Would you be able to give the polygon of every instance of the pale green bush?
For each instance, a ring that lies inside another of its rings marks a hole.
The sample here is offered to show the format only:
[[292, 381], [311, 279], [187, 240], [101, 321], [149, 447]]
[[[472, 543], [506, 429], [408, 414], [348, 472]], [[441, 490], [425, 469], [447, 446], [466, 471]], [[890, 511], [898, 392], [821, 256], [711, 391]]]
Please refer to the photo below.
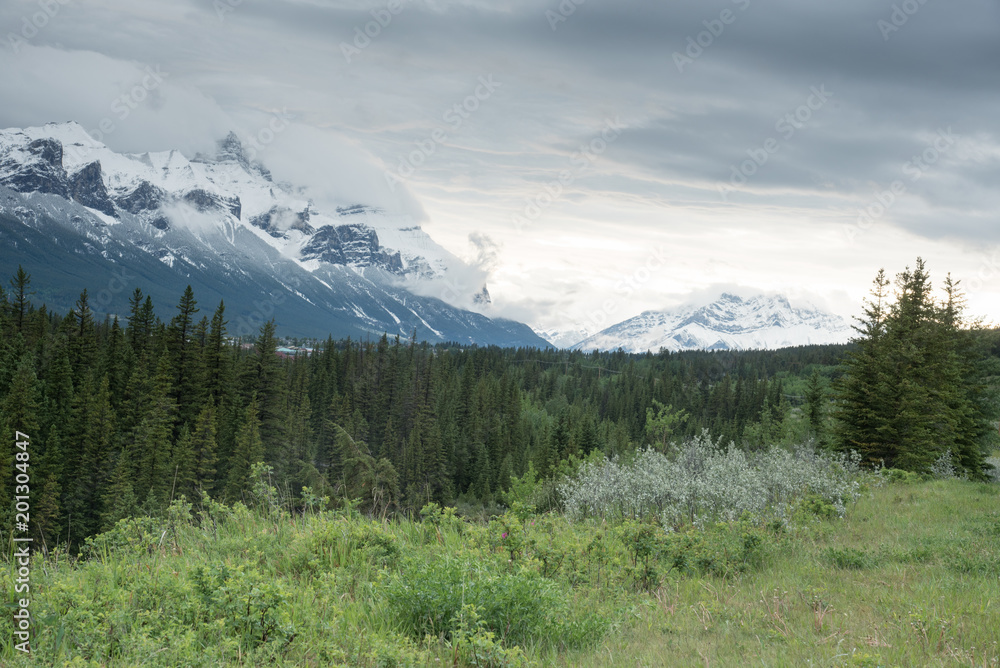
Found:
[[622, 463], [617, 457], [582, 466], [578, 475], [559, 486], [565, 508], [570, 517], [596, 516], [614, 520], [658, 517], [666, 528], [689, 524], [700, 525], [710, 521], [733, 521], [745, 516], [784, 515], [793, 502], [807, 495], [820, 498], [833, 506], [841, 517], [846, 511], [845, 504], [857, 498], [860, 490], [858, 456], [844, 457], [816, 452], [811, 446], [801, 446], [791, 451], [776, 446], [762, 452], [749, 454], [731, 444], [725, 449], [705, 433], [673, 447], [665, 454], [650, 449], [639, 452], [630, 463]]

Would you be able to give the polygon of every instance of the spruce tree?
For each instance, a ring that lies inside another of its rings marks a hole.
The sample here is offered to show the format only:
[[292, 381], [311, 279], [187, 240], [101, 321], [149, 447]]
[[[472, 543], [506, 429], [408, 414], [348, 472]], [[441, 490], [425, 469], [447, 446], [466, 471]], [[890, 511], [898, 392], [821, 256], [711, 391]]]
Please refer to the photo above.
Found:
[[56, 547], [62, 528], [62, 507], [61, 503], [62, 491], [63, 457], [58, 427], [54, 425], [45, 436], [44, 451], [33, 474], [35, 490], [32, 495], [31, 512], [33, 534], [36, 540], [44, 546]]
[[931, 282], [924, 261], [918, 257], [915, 267], [897, 274], [895, 302], [889, 303], [884, 272], [880, 272], [856, 341], [856, 350], [849, 354], [842, 367], [843, 375], [835, 387], [838, 404], [838, 445], [842, 450], [859, 450], [869, 462], [927, 473], [936, 460], [950, 452], [961, 471], [973, 477], [982, 476], [986, 440], [994, 414], [993, 392], [989, 390], [980, 371], [987, 356], [975, 342], [980, 337], [963, 322], [963, 297], [950, 276], [945, 280], [945, 302], [939, 303], [931, 296]]
[[191, 448], [192, 456], [192, 463], [190, 485], [184, 492], [191, 498], [199, 498], [201, 492], [211, 493], [214, 488], [217, 458], [217, 439], [216, 408], [211, 402], [205, 405], [198, 416], [192, 436]]
[[193, 495], [196, 488], [195, 479], [195, 459], [192, 433], [188, 425], [183, 425], [171, 453], [170, 471], [172, 470], [173, 479], [169, 498], [170, 502], [182, 495], [189, 499], [198, 498]]
[[75, 309], [71, 311], [65, 322], [68, 329], [70, 358], [73, 370], [74, 387], [81, 385], [85, 376], [92, 372], [97, 352], [97, 343], [93, 317], [93, 313], [90, 308], [87, 290], [85, 288], [76, 303]]
[[235, 447], [229, 469], [225, 490], [227, 498], [231, 501], [241, 500], [249, 489], [251, 484], [251, 472], [254, 465], [264, 461], [264, 449], [261, 437], [261, 425], [260, 421], [257, 397], [254, 393], [246, 410], [244, 419], [236, 435]]
[[874, 280], [870, 298], [865, 301], [864, 314], [853, 327], [858, 334], [852, 341], [855, 348], [848, 353], [842, 365], [843, 372], [835, 386], [838, 409], [837, 437], [839, 449], [858, 451], [868, 464], [877, 464], [883, 461], [891, 466], [896, 454], [895, 449], [890, 449], [881, 436], [887, 429], [887, 409], [883, 403], [890, 388], [888, 373], [889, 362], [883, 344], [886, 334], [889, 300], [889, 281], [881, 269]]
[[171, 380], [172, 372], [168, 355], [162, 353], [144, 409], [134, 432], [132, 453], [137, 467], [135, 491], [141, 502], [149, 507], [154, 508], [167, 502], [172, 488], [174, 475], [173, 460], [174, 435], [177, 408], [172, 396]]
[[115, 449], [118, 439], [115, 416], [111, 403], [108, 377], [104, 376], [95, 389], [89, 379], [79, 394], [72, 439], [64, 438], [75, 451], [67, 456], [67, 466], [64, 472], [66, 497], [68, 540], [74, 545], [101, 529], [101, 519], [106, 482], [113, 469]]
[[16, 331], [26, 335], [26, 322], [30, 305], [30, 297], [33, 293], [30, 289], [31, 277], [19, 264], [16, 274], [10, 281], [11, 292], [10, 305], [13, 321]]
[[263, 324], [255, 346], [255, 353], [250, 362], [248, 383], [250, 392], [256, 396], [257, 410], [260, 422], [259, 431], [264, 450], [264, 461], [272, 465], [278, 462], [284, 442], [284, 416], [285, 402], [284, 379], [277, 355], [277, 344], [274, 319]]
[[112, 529], [119, 520], [131, 517], [136, 513], [139, 505], [133, 484], [135, 467], [133, 461], [131, 447], [126, 445], [119, 453], [115, 460], [114, 468], [102, 495], [102, 509], [100, 519], [102, 532]]
[[221, 401], [229, 381], [228, 367], [225, 346], [225, 338], [227, 321], [225, 319], [225, 307], [224, 302], [220, 301], [211, 321], [205, 349], [205, 389], [208, 396]]
[[826, 445], [826, 438], [824, 419], [825, 389], [818, 370], [814, 369], [807, 382], [805, 393], [805, 415], [810, 435], [820, 447]]
[[202, 394], [204, 387], [204, 374], [201, 357], [195, 334], [196, 324], [194, 318], [199, 311], [191, 286], [188, 284], [177, 306], [177, 313], [167, 327], [167, 343], [172, 369], [172, 396], [177, 405], [178, 417], [177, 423], [178, 427], [193, 420], [198, 406], [203, 402]]
[[[32, 464], [36, 465], [37, 459], [32, 459], [32, 454], [38, 454], [37, 448], [42, 444], [39, 417], [41, 386], [35, 374], [33, 357], [26, 354], [21, 357], [5, 397], [0, 404], [0, 475], [0, 517], [4, 527], [12, 526], [15, 483], [14, 474], [21, 472], [35, 478]], [[14, 444], [23, 439], [15, 437], [18, 431], [27, 435], [27, 446], [23, 452]], [[16, 469], [14, 464], [19, 464], [23, 471]]]

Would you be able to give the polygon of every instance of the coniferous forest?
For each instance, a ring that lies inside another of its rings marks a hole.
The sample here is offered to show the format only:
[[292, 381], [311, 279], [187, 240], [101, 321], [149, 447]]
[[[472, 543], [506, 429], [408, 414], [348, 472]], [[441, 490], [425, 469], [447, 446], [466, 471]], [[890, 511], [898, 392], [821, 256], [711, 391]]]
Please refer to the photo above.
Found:
[[[898, 276], [895, 287], [879, 272], [855, 344], [744, 352], [690, 352], [637, 355], [436, 345], [382, 336], [363, 341], [301, 341], [291, 353], [282, 351], [274, 322], [266, 323], [252, 342], [228, 337], [225, 303], [204, 305], [188, 287], [167, 314], [137, 287], [124, 318], [94, 315], [85, 289], [70, 313], [53, 313], [33, 303], [31, 277], [19, 268], [0, 301], [0, 421], [7, 435], [17, 430], [32, 435], [34, 496], [31, 531], [44, 544], [74, 546], [128, 516], [161, 512], [173, 499], [210, 497], [228, 503], [246, 499], [255, 465], [261, 463], [286, 504], [301, 505], [305, 494], [357, 500], [369, 514], [414, 513], [430, 502], [474, 508], [499, 504], [512, 483], [529, 475], [543, 482], [573, 471], [583, 460], [628, 454], [706, 432], [749, 451], [811, 440], [823, 449], [860, 452], [867, 463], [925, 473], [946, 451], [962, 475], [983, 479], [986, 459], [995, 443], [997, 333], [965, 323], [962, 293], [949, 277], [938, 300], [921, 260]], [[2, 489], [13, 488], [13, 438], [3, 439]]]
[[996, 665], [998, 613], [988, 603], [1000, 594], [997, 430], [1000, 335], [967, 317], [961, 288], [947, 276], [937, 291], [920, 259], [891, 280], [879, 271], [851, 344], [770, 350], [632, 354], [438, 345], [378, 335], [364, 341], [283, 339], [271, 320], [250, 341], [229, 335], [225, 303], [202, 305], [189, 287], [174, 305], [156, 304], [136, 287], [127, 315], [94, 314], [85, 289], [69, 313], [55, 313], [33, 300], [32, 278], [19, 267], [0, 296], [0, 487], [8, 492], [1, 512], [9, 541], [3, 560], [11, 614], [0, 620], [0, 664], [149, 665], [470, 666], [745, 665], [749, 656], [767, 665]]

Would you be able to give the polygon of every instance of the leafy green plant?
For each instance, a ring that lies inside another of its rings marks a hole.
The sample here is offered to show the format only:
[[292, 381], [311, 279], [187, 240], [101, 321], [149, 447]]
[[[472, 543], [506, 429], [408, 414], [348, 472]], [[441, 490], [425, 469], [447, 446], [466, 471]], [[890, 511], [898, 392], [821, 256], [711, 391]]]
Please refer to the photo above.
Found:
[[823, 555], [826, 561], [837, 568], [852, 570], [861, 570], [869, 568], [874, 565], [875, 560], [873, 556], [862, 550], [849, 547], [841, 548], [828, 548]]
[[657, 526], [650, 524], [628, 520], [618, 527], [619, 537], [630, 555], [633, 577], [639, 590], [650, 591], [659, 586], [661, 576], [657, 559], [667, 538], [666, 534]]
[[662, 552], [662, 557], [669, 567], [682, 574], [705, 574], [723, 576], [744, 572], [760, 566], [769, 537], [765, 529], [748, 522], [739, 522], [731, 524], [720, 523], [703, 531], [691, 529], [666, 535]]
[[160, 544], [167, 530], [166, 523], [161, 520], [149, 517], [138, 517], [134, 518], [125, 518], [118, 521], [113, 528], [105, 532], [86, 539], [82, 552], [86, 557], [97, 558], [121, 553], [144, 554], [149, 554], [156, 550]]
[[889, 483], [908, 485], [921, 482], [922, 476], [917, 473], [894, 468], [887, 468], [880, 472]]
[[461, 621], [464, 606], [473, 605], [484, 630], [491, 632], [506, 646], [542, 643], [569, 646], [577, 646], [601, 637], [606, 627], [604, 622], [596, 617], [571, 613], [565, 599], [565, 594], [551, 581], [531, 570], [524, 569], [512, 573], [490, 560], [464, 555], [458, 558], [441, 559], [428, 562], [411, 560], [381, 590], [392, 616], [403, 631], [415, 639], [430, 635], [453, 639]]
[[285, 608], [288, 597], [280, 583], [263, 575], [258, 571], [241, 564], [233, 568], [223, 565], [199, 569], [194, 576], [196, 586], [208, 606], [210, 617], [221, 619], [232, 636], [240, 640], [242, 646], [250, 648], [279, 638], [289, 643], [296, 633]]
[[400, 555], [397, 538], [381, 523], [373, 520], [352, 519], [341, 517], [332, 519], [328, 516], [321, 516], [308, 525], [308, 530], [295, 538], [289, 548], [289, 556], [293, 569], [297, 572], [307, 572], [314, 573], [338, 568], [361, 561], [370, 566], [387, 567], [395, 563]]
[[517, 503], [519, 503], [534, 510], [536, 499], [536, 495], [539, 489], [539, 483], [533, 463], [529, 461], [528, 466], [524, 473], [521, 477], [512, 476], [510, 480], [510, 485], [509, 489], [501, 493], [501, 498], [506, 505], [510, 507]]
[[819, 495], [810, 494], [802, 498], [798, 506], [798, 510], [811, 516], [823, 519], [832, 520], [839, 516], [836, 506]]
[[467, 665], [479, 668], [518, 668], [529, 665], [522, 649], [518, 646], [506, 647], [496, 641], [496, 634], [487, 630], [474, 605], [465, 605], [460, 612], [456, 629], [449, 644], [454, 650], [455, 665], [460, 661]]

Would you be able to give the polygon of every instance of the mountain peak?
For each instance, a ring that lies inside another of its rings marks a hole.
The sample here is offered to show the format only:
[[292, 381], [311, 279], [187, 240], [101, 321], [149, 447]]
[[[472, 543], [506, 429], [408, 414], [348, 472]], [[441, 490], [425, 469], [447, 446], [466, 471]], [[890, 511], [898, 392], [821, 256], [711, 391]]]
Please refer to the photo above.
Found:
[[19, 131], [33, 139], [49, 138], [59, 140], [64, 146], [78, 146], [89, 149], [106, 148], [105, 144], [93, 138], [84, 127], [74, 120], [64, 122], [50, 122], [40, 127], [29, 127]]
[[230, 131], [226, 137], [218, 142], [218, 149], [216, 159], [221, 162], [228, 160], [233, 160], [246, 167], [250, 165], [243, 142], [234, 131]]
[[582, 350], [614, 350], [620, 347], [629, 352], [639, 353], [664, 348], [674, 351], [692, 349], [718, 350], [731, 349], [769, 349], [812, 344], [847, 343], [853, 332], [848, 323], [838, 316], [813, 308], [793, 308], [785, 295], [757, 295], [746, 298], [726, 292], [716, 300], [704, 306], [646, 312], [608, 328], [576, 344], [571, 348]]

